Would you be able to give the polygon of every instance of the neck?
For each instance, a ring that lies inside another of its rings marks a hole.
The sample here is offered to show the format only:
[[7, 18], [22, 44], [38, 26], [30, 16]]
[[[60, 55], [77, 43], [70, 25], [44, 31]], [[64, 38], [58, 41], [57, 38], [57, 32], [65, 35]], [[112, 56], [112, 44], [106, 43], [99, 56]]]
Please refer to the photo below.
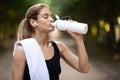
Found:
[[41, 47], [42, 46], [48, 46], [50, 42], [50, 37], [48, 32], [48, 34], [42, 33], [37, 34], [33, 35], [33, 38], [35, 38]]

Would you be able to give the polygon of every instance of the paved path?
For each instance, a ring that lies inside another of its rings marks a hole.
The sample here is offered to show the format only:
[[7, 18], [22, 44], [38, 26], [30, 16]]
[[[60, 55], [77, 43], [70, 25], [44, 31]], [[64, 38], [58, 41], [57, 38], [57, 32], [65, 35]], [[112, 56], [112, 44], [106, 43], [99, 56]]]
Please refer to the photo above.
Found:
[[[98, 60], [93, 54], [91, 58], [91, 54], [90, 54], [93, 49], [90, 50], [88, 50], [88, 53], [90, 57], [90, 71], [87, 73], [80, 73], [75, 70], [69, 66], [61, 59], [62, 71], [61, 75], [60, 76], [60, 80], [120, 80], [120, 76], [119, 78], [120, 72], [120, 66], [117, 65], [113, 63], [108, 61], [103, 61], [105, 60], [101, 61], [98, 57]], [[9, 53], [5, 53], [1, 55], [0, 56], [0, 80], [12, 80], [11, 75], [12, 75], [11, 70], [12, 55], [12, 51], [9, 51]], [[64, 41], [70, 48], [73, 52], [77, 52], [76, 51], [74, 44], [74, 41], [70, 39], [64, 39], [64, 40], [62, 39], [61, 41]]]
[[[11, 66], [12, 58], [12, 54], [10, 53], [2, 53], [2, 55], [0, 55], [0, 80], [12, 80], [11, 76], [12, 78], [11, 74], [12, 76], [11, 70]], [[10, 52], [11, 52], [11, 51], [10, 50]]]
[[[116, 63], [109, 61], [108, 60], [110, 59], [104, 59], [109, 57], [106, 57], [106, 53], [105, 56], [103, 55], [105, 52], [104, 50], [98, 51], [97, 47], [96, 47], [91, 43], [87, 43], [88, 45], [86, 46], [87, 48], [88, 53], [90, 62], [90, 69], [88, 73], [80, 73], [75, 70], [69, 66], [62, 60], [61, 59], [62, 67], [62, 72], [60, 76], [61, 80], [120, 80], [120, 76], [119, 78], [120, 72], [120, 65], [119, 65]], [[70, 39], [63, 39], [65, 40], [60, 40], [66, 43], [72, 51], [76, 53], [75, 44], [74, 46], [74, 41]], [[97, 53], [101, 53], [100, 52], [102, 53], [100, 55], [96, 55]], [[108, 56], [110, 55], [107, 52]], [[98, 57], [99, 56], [101, 57]]]

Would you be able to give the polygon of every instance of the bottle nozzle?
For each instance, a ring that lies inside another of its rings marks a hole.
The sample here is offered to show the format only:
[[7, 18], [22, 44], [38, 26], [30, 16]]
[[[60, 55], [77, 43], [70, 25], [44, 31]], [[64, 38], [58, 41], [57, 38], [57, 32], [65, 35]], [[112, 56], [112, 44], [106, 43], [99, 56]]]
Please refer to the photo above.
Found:
[[60, 19], [58, 15], [55, 15], [56, 19], [59, 20]]

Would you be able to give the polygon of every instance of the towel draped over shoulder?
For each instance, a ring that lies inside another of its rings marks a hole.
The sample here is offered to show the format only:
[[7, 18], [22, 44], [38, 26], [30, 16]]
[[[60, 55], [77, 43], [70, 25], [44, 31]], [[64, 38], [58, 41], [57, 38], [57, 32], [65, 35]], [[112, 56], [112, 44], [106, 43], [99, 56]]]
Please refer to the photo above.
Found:
[[37, 41], [33, 38], [28, 38], [30, 39], [26, 39], [19, 41], [15, 42], [14, 46], [13, 57], [15, 53], [15, 49], [19, 46], [17, 45], [21, 44], [24, 50], [27, 63], [28, 64], [29, 72], [31, 80], [49, 80], [49, 75], [47, 67], [44, 56], [43, 57], [43, 53], [40, 47], [40, 46]]

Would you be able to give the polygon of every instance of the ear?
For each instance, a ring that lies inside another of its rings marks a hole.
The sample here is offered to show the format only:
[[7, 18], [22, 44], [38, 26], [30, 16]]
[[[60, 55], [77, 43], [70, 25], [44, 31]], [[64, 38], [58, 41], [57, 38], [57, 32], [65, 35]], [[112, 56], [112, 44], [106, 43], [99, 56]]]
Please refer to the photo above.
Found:
[[37, 21], [33, 19], [30, 19], [30, 23], [33, 27], [37, 27], [38, 25]]

